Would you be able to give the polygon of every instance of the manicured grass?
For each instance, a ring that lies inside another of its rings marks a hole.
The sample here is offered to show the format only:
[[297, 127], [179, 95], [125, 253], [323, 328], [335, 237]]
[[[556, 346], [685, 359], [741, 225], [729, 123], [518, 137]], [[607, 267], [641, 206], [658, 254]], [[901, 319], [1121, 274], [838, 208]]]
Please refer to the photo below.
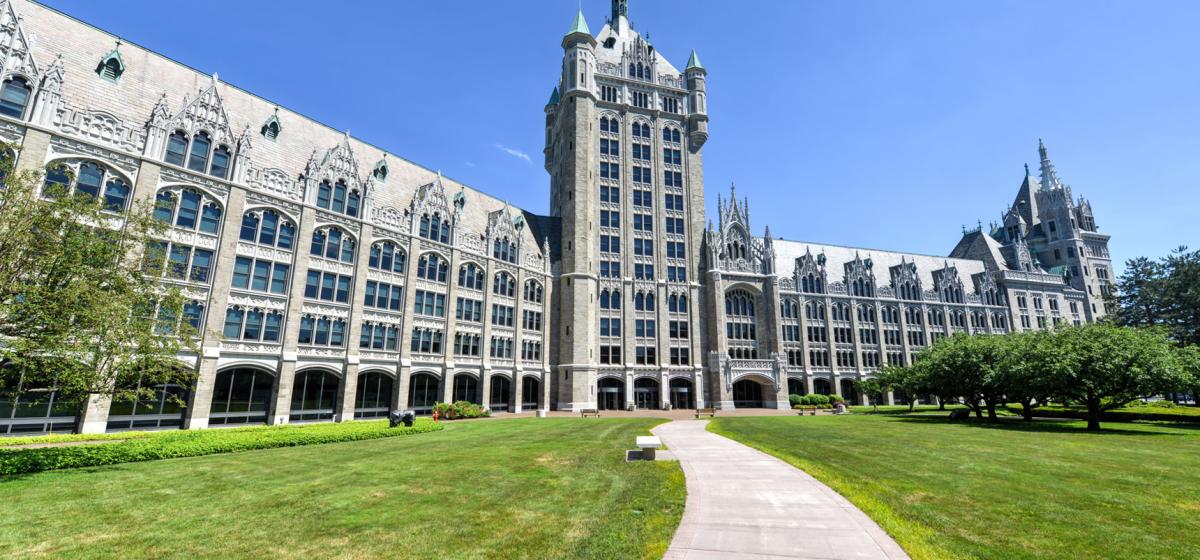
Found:
[[411, 427], [390, 428], [387, 421], [377, 421], [269, 426], [203, 430], [174, 430], [148, 433], [126, 440], [86, 444], [0, 449], [0, 475], [21, 474], [53, 470], [197, 456], [253, 450], [355, 441], [412, 435], [442, 430], [444, 425], [422, 417]]
[[1200, 552], [1200, 428], [1144, 424], [1108, 424], [1103, 432], [1087, 433], [1083, 422], [1045, 420], [1030, 424], [1008, 419], [994, 426], [983, 423], [948, 423], [943, 414], [792, 417], [719, 417], [709, 429], [784, 458], [834, 488], [876, 520], [914, 559], [943, 558], [1015, 559], [1198, 558]]
[[[1135, 404], [1125, 407], [1103, 412], [1101, 422], [1110, 422], [1158, 421], [1173, 422], [1200, 423], [1200, 407], [1179, 405], [1170, 407], [1157, 406], [1145, 404]], [[1043, 406], [1035, 408], [1034, 416], [1060, 418], [1086, 418], [1086, 409], [1082, 407]], [[1020, 406], [1011, 404], [1006, 407], [1012, 412], [1020, 414]]]
[[662, 419], [541, 419], [531, 418], [447, 423], [445, 430], [416, 436], [288, 448], [50, 472], [0, 479], [0, 556], [23, 558], [197, 558], [659, 558], [665, 551], [682, 514], [685, 497], [684, 478], [676, 462], [624, 463], [623, 450]]

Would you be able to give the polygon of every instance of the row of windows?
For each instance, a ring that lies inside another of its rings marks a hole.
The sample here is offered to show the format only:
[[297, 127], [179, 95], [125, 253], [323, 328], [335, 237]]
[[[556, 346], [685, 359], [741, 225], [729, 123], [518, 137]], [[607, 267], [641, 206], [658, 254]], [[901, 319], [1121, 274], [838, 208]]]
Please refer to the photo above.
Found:
[[342, 303], [348, 303], [351, 284], [351, 277], [328, 272], [309, 270], [307, 274], [305, 292], [305, 298]]
[[162, 241], [151, 241], [148, 245], [143, 258], [143, 270], [147, 275], [177, 280], [183, 280], [195, 282], [208, 282], [213, 264], [213, 251], [181, 244]]
[[277, 294], [286, 294], [288, 290], [288, 284], [290, 265], [240, 256], [236, 258], [231, 283], [234, 288], [244, 289]]

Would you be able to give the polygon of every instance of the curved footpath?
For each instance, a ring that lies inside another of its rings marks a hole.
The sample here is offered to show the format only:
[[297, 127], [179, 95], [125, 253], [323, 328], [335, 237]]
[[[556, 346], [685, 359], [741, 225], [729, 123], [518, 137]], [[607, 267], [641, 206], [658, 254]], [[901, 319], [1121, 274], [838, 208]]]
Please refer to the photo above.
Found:
[[906, 553], [873, 521], [844, 498], [806, 473], [777, 458], [706, 430], [707, 421], [688, 420], [668, 422], [653, 429], [680, 462], [686, 478], [687, 498], [684, 515], [665, 557], [672, 560], [687, 559], [909, 559]]

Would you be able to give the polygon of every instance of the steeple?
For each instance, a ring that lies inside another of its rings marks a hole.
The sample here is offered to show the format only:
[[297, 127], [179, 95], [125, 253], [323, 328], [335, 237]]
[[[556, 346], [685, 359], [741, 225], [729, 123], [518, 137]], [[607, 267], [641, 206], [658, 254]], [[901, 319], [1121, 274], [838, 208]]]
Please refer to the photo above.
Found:
[[560, 93], [558, 87], [554, 87], [554, 88], [547, 104], [547, 106], [557, 106], [560, 101]]
[[612, 0], [611, 5], [611, 20], [614, 27], [617, 25], [620, 17], [624, 17], [628, 18], [628, 0]]
[[695, 69], [699, 69], [703, 70], [704, 68], [700, 62], [697, 54], [695, 50], [692, 50], [686, 66], [684, 71]]
[[1039, 139], [1039, 152], [1041, 164], [1040, 170], [1041, 188], [1044, 190], [1050, 190], [1063, 187], [1057, 175], [1055, 169], [1048, 156], [1047, 150], [1041, 139]]
[[571, 29], [567, 34], [568, 36], [577, 33], [583, 33], [590, 36], [591, 33], [585, 19], [580, 7]]

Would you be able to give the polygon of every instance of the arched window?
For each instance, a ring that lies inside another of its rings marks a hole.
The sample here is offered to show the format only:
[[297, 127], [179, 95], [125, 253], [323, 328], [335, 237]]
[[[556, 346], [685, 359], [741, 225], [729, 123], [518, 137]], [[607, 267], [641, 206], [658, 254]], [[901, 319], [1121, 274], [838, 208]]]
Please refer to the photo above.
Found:
[[261, 132], [264, 137], [270, 140], [276, 140], [280, 132], [280, 124], [273, 120], [262, 127]]
[[533, 303], [543, 303], [543, 287], [537, 281], [529, 280], [525, 282], [524, 291], [524, 300]]
[[466, 263], [460, 267], [459, 276], [459, 286], [469, 289], [478, 290], [484, 289], [484, 278], [485, 274], [482, 268], [473, 263]]
[[355, 242], [349, 235], [339, 228], [335, 227], [326, 227], [314, 231], [310, 252], [314, 256], [350, 263], [354, 262]]
[[242, 240], [287, 250], [292, 249], [295, 235], [295, 226], [276, 212], [268, 209], [247, 211], [243, 216], [240, 234]]
[[115, 212], [123, 212], [128, 204], [131, 188], [129, 182], [105, 166], [95, 162], [83, 161], [74, 169], [65, 164], [54, 164], [47, 169], [44, 186], [44, 195], [49, 196], [57, 196], [70, 191], [73, 183], [74, 192], [93, 198], [102, 198], [105, 209]]
[[851, 295], [858, 297], [873, 297], [873, 286], [866, 278], [860, 277], [851, 282]]
[[206, 132], [201, 131], [196, 133], [192, 139], [190, 153], [188, 161], [188, 168], [194, 171], [204, 173], [208, 167], [209, 153], [211, 145], [211, 140], [209, 136]]
[[168, 163], [182, 167], [185, 164], [188, 142], [186, 133], [177, 129], [168, 138], [166, 154], [164, 159]]
[[449, 243], [449, 234], [450, 224], [448, 220], [443, 220], [439, 213], [423, 214], [420, 219], [419, 230], [419, 235], [424, 238], [443, 243]]
[[904, 281], [899, 284], [898, 291], [901, 299], [915, 301], [920, 301], [922, 297], [919, 287], [913, 281]]
[[375, 269], [391, 272], [400, 273], [405, 273], [407, 264], [406, 259], [406, 252], [389, 241], [374, 243], [371, 248], [368, 266]]
[[361, 196], [357, 189], [349, 188], [343, 179], [338, 179], [331, 185], [328, 180], [322, 180], [318, 186], [316, 203], [318, 207], [354, 217], [358, 216], [361, 205]]
[[503, 296], [511, 297], [515, 295], [515, 278], [511, 275], [502, 271], [495, 274], [493, 285], [493, 293]]
[[23, 77], [14, 77], [4, 81], [3, 87], [0, 90], [0, 114], [6, 115], [20, 120], [23, 116], [29, 100], [31, 89], [28, 82]]
[[606, 289], [601, 291], [600, 300], [600, 309], [619, 310], [621, 307], [621, 295], [619, 290], [610, 290]]
[[679, 143], [681, 142], [681, 138], [680, 131], [677, 129], [673, 129], [672, 132], [672, 142], [675, 143]]
[[447, 267], [447, 263], [445, 259], [438, 255], [433, 253], [427, 253], [420, 256], [419, 260], [417, 273], [419, 278], [441, 283], [446, 283]]
[[228, 173], [231, 156], [230, 150], [227, 146], [221, 145], [216, 148], [213, 153], [211, 166], [209, 171], [210, 175], [224, 179], [228, 178]]
[[517, 249], [516, 244], [512, 242], [506, 237], [493, 240], [493, 257], [500, 260], [512, 263], [517, 263]]

